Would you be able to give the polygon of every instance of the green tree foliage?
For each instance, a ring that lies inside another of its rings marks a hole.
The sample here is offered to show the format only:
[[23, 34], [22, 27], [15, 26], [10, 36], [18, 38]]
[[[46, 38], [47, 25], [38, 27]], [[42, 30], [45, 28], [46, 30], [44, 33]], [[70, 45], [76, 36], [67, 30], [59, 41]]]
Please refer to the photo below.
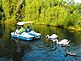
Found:
[[[6, 18], [3, 20], [8, 21], [14, 22], [17, 21], [32, 21], [36, 24], [42, 24], [49, 25], [60, 26], [67, 27], [71, 26], [76, 27], [76, 26], [80, 27], [81, 26], [80, 22], [81, 24], [81, 4], [76, 4], [75, 5], [74, 0], [66, 0], [68, 1], [60, 0], [0, 0], [0, 9], [1, 7], [2, 11], [0, 11], [0, 17], [2, 20], [1, 16], [2, 17]], [[4, 13], [4, 17], [3, 15]], [[14, 21], [11, 21], [12, 20]]]

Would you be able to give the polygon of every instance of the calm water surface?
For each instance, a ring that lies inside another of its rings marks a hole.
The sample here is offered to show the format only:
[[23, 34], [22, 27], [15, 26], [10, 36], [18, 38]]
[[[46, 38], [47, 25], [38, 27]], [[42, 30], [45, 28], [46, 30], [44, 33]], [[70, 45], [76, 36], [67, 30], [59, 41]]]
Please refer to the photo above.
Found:
[[[15, 27], [9, 27], [11, 26], [6, 27], [5, 25], [5, 28], [0, 26], [0, 61], [81, 61], [81, 32], [70, 31], [63, 29], [59, 28], [51, 27], [40, 25], [34, 25], [33, 28], [33, 30], [37, 31], [35, 32], [40, 32], [42, 34], [41, 39], [28, 42], [29, 41], [24, 41], [16, 39], [12, 39], [10, 35], [10, 31], [11, 32], [15, 30]], [[49, 41], [46, 37], [47, 34], [51, 35], [52, 34], [55, 33], [58, 35], [58, 39], [59, 41], [65, 38], [71, 41], [70, 43], [70, 47], [66, 47], [65, 49], [65, 47], [61, 47], [61, 46], [54, 43], [50, 40]], [[76, 53], [77, 55], [76, 57], [72, 56], [65, 56], [66, 51], [64, 50], [66, 50]]]

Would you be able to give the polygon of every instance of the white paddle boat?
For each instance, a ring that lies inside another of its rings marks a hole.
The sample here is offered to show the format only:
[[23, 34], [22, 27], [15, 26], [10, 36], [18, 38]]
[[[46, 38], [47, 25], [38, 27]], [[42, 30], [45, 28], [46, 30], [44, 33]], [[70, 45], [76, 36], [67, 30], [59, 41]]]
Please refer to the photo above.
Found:
[[[14, 38], [19, 39], [30, 41], [30, 40], [37, 39], [41, 38], [41, 34], [36, 32], [32, 30], [28, 32], [24, 32], [20, 34], [19, 34], [15, 32], [11, 32], [11, 36]], [[17, 25], [23, 25], [31, 22], [18, 22]]]

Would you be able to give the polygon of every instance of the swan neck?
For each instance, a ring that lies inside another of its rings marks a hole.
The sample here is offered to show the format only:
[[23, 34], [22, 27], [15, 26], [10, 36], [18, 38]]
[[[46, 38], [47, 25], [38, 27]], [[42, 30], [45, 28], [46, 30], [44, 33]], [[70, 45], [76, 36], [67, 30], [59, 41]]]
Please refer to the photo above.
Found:
[[49, 35], [45, 36], [48, 38], [49, 38]]
[[58, 43], [58, 40], [56, 40], [56, 43]]
[[49, 38], [49, 35], [47, 35], [47, 38]]

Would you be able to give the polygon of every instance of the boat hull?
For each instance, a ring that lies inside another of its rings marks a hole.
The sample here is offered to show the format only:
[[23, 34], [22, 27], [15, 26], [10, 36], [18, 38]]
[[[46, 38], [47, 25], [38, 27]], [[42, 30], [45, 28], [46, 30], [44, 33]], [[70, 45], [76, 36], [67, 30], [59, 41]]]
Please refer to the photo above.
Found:
[[34, 32], [36, 31], [30, 31], [29, 34], [33, 36], [34, 36], [35, 39], [37, 39], [41, 38], [41, 34], [39, 33]]
[[24, 40], [29, 41], [41, 38], [41, 34], [39, 33], [34, 32], [36, 31], [31, 31], [27, 33], [25, 32], [24, 32], [21, 34], [17, 34], [14, 32], [11, 33], [11, 36], [14, 38]]
[[12, 32], [11, 35], [13, 38], [19, 39], [23, 40], [30, 41], [34, 39], [34, 36], [30, 35], [29, 34], [25, 32], [21, 34], [15, 34], [15, 32]]

